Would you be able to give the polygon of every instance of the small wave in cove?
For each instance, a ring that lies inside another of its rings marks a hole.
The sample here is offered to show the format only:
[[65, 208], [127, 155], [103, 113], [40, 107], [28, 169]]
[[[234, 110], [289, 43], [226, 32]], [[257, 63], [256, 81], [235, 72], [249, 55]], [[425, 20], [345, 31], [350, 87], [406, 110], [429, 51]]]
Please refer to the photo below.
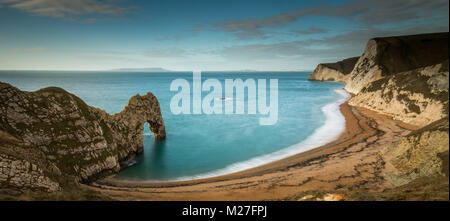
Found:
[[[340, 95], [339, 99], [332, 103], [325, 105], [321, 109], [326, 118], [325, 124], [315, 130], [311, 135], [301, 142], [270, 154], [259, 156], [245, 161], [232, 164], [224, 168], [197, 175], [180, 177], [168, 181], [177, 181], [198, 179], [212, 177], [236, 172], [241, 171], [263, 165], [275, 161], [321, 146], [337, 138], [345, 129], [345, 118], [340, 111], [339, 106], [347, 100], [350, 96], [344, 89], [335, 89], [334, 92]], [[163, 180], [151, 180], [150, 182], [157, 182]]]

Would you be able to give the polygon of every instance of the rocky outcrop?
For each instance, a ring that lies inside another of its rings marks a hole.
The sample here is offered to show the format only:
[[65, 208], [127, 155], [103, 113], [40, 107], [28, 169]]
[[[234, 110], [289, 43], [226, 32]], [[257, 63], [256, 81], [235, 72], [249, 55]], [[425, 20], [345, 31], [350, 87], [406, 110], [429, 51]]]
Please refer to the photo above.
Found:
[[358, 59], [350, 73], [346, 75], [333, 71], [321, 64], [316, 69], [311, 75], [309, 79], [314, 80], [327, 80], [342, 81], [346, 83], [345, 90], [355, 95], [348, 101], [351, 105], [364, 107], [391, 116], [396, 119], [418, 126], [422, 127], [444, 117], [448, 116], [448, 85], [449, 75], [448, 64], [449, 60], [448, 33], [436, 33], [405, 36], [374, 38], [369, 40], [363, 54]]
[[369, 40], [363, 53], [356, 64], [350, 75], [345, 88], [349, 93], [357, 94], [370, 83], [384, 77], [407, 71], [425, 67], [441, 63], [449, 59], [449, 40], [448, 33], [425, 34], [406, 36], [375, 38]]
[[40, 168], [35, 164], [33, 164], [25, 160], [18, 159], [8, 155], [0, 154], [0, 187], [10, 187], [24, 189], [37, 189], [44, 190], [50, 192], [56, 191], [60, 190], [60, 184], [52, 180], [44, 174], [42, 168]]
[[448, 89], [449, 71], [448, 66], [449, 58], [448, 43], [449, 39], [448, 33], [438, 33], [370, 39], [363, 54], [359, 59], [346, 83], [345, 89], [355, 95], [349, 101], [350, 105], [360, 106], [389, 115], [396, 119], [418, 126], [422, 127], [444, 117], [448, 116], [448, 106], [449, 98]]
[[58, 190], [65, 182], [89, 182], [103, 176], [118, 172], [124, 166], [126, 161], [143, 151], [143, 135], [144, 123], [148, 122], [149, 128], [155, 135], [155, 139], [163, 139], [165, 135], [165, 128], [158, 101], [154, 95], [149, 93], [143, 96], [137, 95], [131, 98], [124, 110], [112, 116], [99, 109], [87, 105], [79, 98], [60, 88], [52, 87], [39, 90], [35, 92], [24, 92], [8, 84], [0, 82], [0, 187], [17, 188], [35, 188], [50, 191]]
[[359, 57], [354, 57], [352, 58], [348, 58], [341, 61], [339, 61], [335, 63], [327, 63], [319, 64], [309, 76], [308, 80], [313, 81], [335, 81], [346, 82], [349, 75], [352, 71]]
[[[437, 33], [406, 36], [388, 37], [369, 39], [364, 52], [355, 65], [353, 69], [344, 80], [346, 84], [345, 89], [353, 95], [348, 101], [350, 105], [363, 107], [390, 116], [395, 119], [423, 128], [404, 137], [398, 144], [387, 144], [381, 155], [395, 169], [395, 173], [385, 174], [384, 178], [388, 180], [393, 186], [399, 186], [423, 178], [448, 176], [448, 163], [449, 141], [448, 127], [449, 103], [449, 50], [448, 46], [449, 38], [449, 33]], [[334, 78], [334, 74], [320, 77], [323, 79]], [[310, 78], [317, 78], [317, 73], [313, 73]]]
[[386, 174], [386, 179], [395, 186], [400, 186], [418, 178], [425, 177], [448, 176], [449, 170], [448, 164], [449, 160], [449, 118], [444, 118], [433, 123], [421, 129], [414, 131], [405, 137], [398, 143], [388, 146], [383, 150], [386, 161], [393, 165], [397, 171], [396, 173]]
[[354, 57], [352, 58], [344, 59], [344, 60], [334, 63], [325, 63], [319, 64], [309, 77], [308, 80], [315, 81], [333, 81], [346, 82], [346, 81], [354, 67], [359, 58], [360, 57]]
[[349, 100], [349, 104], [356, 106], [361, 106], [390, 116], [398, 120], [411, 124], [422, 127], [435, 121], [448, 116], [449, 95], [448, 91], [449, 87], [449, 75], [448, 60], [438, 64], [390, 75], [370, 83]]

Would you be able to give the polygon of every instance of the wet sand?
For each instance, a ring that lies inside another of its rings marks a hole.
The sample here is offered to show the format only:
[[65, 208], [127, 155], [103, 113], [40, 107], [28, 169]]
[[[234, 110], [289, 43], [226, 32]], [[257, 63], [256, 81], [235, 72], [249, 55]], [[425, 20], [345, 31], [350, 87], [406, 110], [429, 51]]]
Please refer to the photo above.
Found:
[[121, 180], [113, 177], [103, 179], [91, 184], [89, 188], [100, 192], [116, 200], [262, 200], [288, 200], [307, 191], [320, 191], [335, 192], [358, 191], [369, 192], [378, 191], [391, 187], [383, 177], [383, 173], [389, 173], [395, 170], [389, 163], [384, 160], [381, 151], [384, 147], [397, 141], [404, 135], [418, 128], [362, 108], [350, 106], [346, 102], [339, 107], [346, 120], [346, 127], [343, 133], [335, 140], [323, 146], [291, 156], [287, 158], [243, 171], [215, 177], [195, 180], [153, 183], [149, 182], [137, 182]]

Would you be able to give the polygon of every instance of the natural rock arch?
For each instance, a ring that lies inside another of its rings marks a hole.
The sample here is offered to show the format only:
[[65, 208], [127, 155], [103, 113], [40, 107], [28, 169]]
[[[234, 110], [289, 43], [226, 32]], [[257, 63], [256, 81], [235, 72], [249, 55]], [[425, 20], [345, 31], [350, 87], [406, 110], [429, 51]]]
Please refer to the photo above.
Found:
[[[30, 179], [36, 179], [40, 176], [49, 181], [39, 186], [30, 182], [30, 188], [43, 188], [51, 192], [55, 189], [47, 188], [47, 184], [53, 182], [61, 184], [71, 180], [77, 182], [91, 182], [102, 177], [119, 172], [121, 168], [126, 167], [125, 162], [143, 151], [143, 137], [144, 123], [148, 122], [149, 129], [154, 133], [157, 140], [164, 139], [166, 135], [165, 128], [158, 100], [151, 92], [142, 96], [136, 95], [131, 98], [125, 108], [119, 113], [111, 115], [102, 110], [88, 105], [78, 97], [60, 88], [52, 87], [46, 88], [33, 92], [22, 91], [6, 83], [0, 83], [0, 162], [5, 158], [25, 161], [36, 167], [35, 171], [41, 171], [35, 176], [32, 172]], [[0, 173], [0, 184], [6, 182], [10, 186], [19, 188], [19, 184], [11, 182], [10, 174], [4, 174]]]
[[[149, 128], [154, 134], [156, 140], [164, 139], [166, 135], [164, 122], [162, 116], [159, 103], [156, 97], [152, 93], [148, 92], [148, 93], [142, 96], [138, 94], [132, 97], [128, 102], [125, 108], [119, 113], [114, 116], [119, 123], [123, 123], [127, 125], [132, 127], [135, 125], [143, 130], [143, 126], [146, 121]], [[143, 135], [143, 131], [139, 134]]]

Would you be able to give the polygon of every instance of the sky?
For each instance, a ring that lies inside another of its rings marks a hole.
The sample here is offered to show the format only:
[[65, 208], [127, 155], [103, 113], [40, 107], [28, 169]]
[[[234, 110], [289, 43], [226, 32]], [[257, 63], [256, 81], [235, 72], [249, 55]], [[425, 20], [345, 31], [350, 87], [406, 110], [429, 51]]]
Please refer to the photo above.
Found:
[[0, 70], [108, 70], [124, 68], [151, 68], [156, 67], [176, 71], [190, 71], [194, 70], [213, 71], [240, 70], [275, 71], [304, 71], [313, 70], [318, 63], [333, 62], [347, 58], [361, 55], [368, 40], [375, 37], [449, 31], [449, 0], [354, 0], [335, 1], [317, 0], [313, 1], [273, 0], [208, 0], [204, 1], [182, 0], [160, 0], [156, 1], [118, 0], [0, 0]]

